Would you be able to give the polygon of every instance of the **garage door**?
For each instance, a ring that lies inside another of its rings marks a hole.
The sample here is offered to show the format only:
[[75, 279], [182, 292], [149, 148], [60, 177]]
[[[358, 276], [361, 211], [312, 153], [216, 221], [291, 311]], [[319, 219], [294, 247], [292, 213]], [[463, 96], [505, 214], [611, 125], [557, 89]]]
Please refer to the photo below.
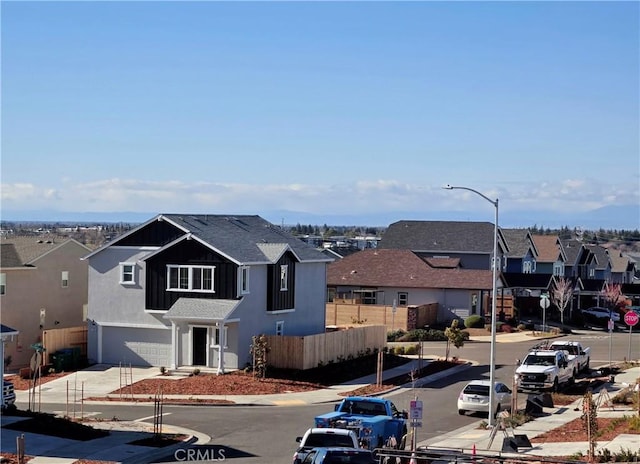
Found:
[[170, 330], [154, 329], [136, 329], [116, 327], [104, 327], [102, 341], [102, 362], [109, 364], [130, 364], [134, 366], [170, 366], [171, 341]]

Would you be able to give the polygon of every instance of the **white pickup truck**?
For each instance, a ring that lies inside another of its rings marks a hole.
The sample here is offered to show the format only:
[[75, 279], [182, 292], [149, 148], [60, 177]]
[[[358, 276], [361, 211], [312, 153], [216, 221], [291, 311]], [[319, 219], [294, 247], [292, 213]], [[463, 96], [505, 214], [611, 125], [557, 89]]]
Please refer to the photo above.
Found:
[[569, 360], [575, 360], [575, 366], [578, 372], [588, 371], [590, 364], [590, 347], [583, 347], [579, 341], [566, 341], [558, 340], [551, 343], [549, 349], [554, 350], [562, 350], [567, 351]]
[[523, 391], [527, 390], [540, 391], [549, 390], [557, 392], [562, 384], [570, 384], [574, 382], [575, 362], [569, 360], [565, 351], [555, 350], [534, 350], [529, 352], [516, 370], [516, 382], [518, 391]]

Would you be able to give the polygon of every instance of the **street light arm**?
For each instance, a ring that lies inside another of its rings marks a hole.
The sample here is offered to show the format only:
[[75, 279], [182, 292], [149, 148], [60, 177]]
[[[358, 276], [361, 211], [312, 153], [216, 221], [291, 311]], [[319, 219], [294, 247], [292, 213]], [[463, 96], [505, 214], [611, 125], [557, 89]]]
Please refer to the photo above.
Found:
[[466, 187], [458, 186], [452, 186], [448, 184], [442, 187], [444, 189], [451, 190], [458, 189], [470, 191], [480, 196], [492, 204], [496, 207], [498, 206], [498, 200], [492, 200], [488, 197], [482, 193], [474, 189]]

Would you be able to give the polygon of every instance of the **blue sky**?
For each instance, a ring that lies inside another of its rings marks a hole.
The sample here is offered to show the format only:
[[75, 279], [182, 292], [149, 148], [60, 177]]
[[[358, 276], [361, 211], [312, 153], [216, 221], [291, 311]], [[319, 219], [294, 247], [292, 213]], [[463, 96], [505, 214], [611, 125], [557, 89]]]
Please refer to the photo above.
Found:
[[444, 184], [467, 186], [499, 200], [502, 217], [543, 218], [514, 226], [525, 226], [607, 207], [631, 207], [620, 228], [640, 227], [640, 2], [23, 2], [3, 1], [1, 6], [2, 46], [2, 207], [6, 219], [14, 212], [158, 212], [282, 214], [285, 222], [296, 223], [299, 214], [354, 216], [415, 213], [426, 220], [456, 211], [462, 221], [473, 214], [492, 221], [492, 207], [471, 192], [442, 190]]

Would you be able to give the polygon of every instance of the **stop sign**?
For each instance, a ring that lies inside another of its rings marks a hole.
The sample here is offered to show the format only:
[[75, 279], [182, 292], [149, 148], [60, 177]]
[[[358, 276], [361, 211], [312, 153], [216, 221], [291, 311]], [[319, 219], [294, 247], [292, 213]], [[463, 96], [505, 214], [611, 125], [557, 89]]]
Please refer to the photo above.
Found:
[[635, 326], [639, 321], [640, 320], [640, 316], [636, 313], [633, 311], [628, 311], [624, 316], [624, 321], [627, 325], [631, 326]]

